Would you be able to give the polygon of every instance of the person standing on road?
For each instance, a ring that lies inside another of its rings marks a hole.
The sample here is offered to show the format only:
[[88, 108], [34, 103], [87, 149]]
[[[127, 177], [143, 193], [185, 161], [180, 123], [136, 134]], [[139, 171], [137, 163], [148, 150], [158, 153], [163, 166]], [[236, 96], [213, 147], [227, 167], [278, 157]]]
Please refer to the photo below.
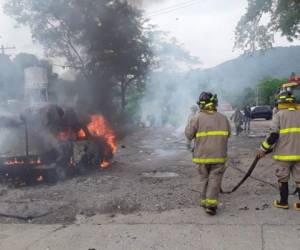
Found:
[[[297, 186], [297, 191], [300, 199], [300, 111], [296, 110], [295, 97], [289, 92], [284, 92], [278, 95], [278, 112], [274, 115], [270, 133], [266, 140], [262, 142], [261, 147], [258, 151], [257, 156], [261, 158], [265, 156], [266, 152], [272, 149], [274, 153], [273, 157], [276, 162], [276, 175], [278, 179], [280, 195], [280, 200], [273, 200], [273, 206], [277, 208], [288, 209], [289, 207], [288, 201], [289, 191], [288, 181], [291, 173], [292, 174]], [[294, 209], [300, 212], [300, 203], [294, 203]], [[282, 110], [281, 106], [286, 108]]]
[[219, 194], [221, 187], [222, 178], [225, 171], [225, 165], [227, 158], [227, 147], [228, 141], [231, 131], [228, 119], [223, 115], [217, 112], [218, 96], [208, 92], [202, 92], [199, 98], [198, 105], [200, 106], [200, 110], [188, 123], [185, 129], [185, 134], [188, 140], [195, 139], [195, 147], [193, 153], [193, 162], [197, 164], [200, 178], [201, 198], [201, 205], [209, 215], [216, 215], [219, 200]]
[[246, 105], [243, 111], [244, 111], [244, 131], [248, 134], [250, 133], [250, 129], [251, 117], [251, 110], [249, 105]]
[[[188, 123], [190, 122], [192, 118], [196, 115], [199, 110], [197, 106], [196, 105], [192, 105], [194, 106], [191, 106], [191, 112], [188, 118]], [[193, 150], [192, 141], [192, 140], [187, 139], [186, 141], [186, 145], [188, 150]]]
[[233, 120], [233, 121], [235, 125], [236, 134], [237, 136], [241, 133], [242, 129], [243, 119], [244, 119], [243, 115], [238, 107], [233, 114], [230, 119]]

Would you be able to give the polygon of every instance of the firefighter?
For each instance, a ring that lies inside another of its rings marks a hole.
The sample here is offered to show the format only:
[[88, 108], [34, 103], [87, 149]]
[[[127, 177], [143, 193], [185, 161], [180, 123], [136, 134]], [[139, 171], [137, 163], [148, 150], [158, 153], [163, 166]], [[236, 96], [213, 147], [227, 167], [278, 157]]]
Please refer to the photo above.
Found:
[[219, 199], [218, 199], [221, 186], [221, 182], [225, 171], [225, 163], [227, 159], [227, 143], [231, 132], [228, 119], [223, 115], [217, 112], [218, 96], [208, 92], [204, 92], [200, 95], [198, 103], [200, 110], [188, 123], [185, 129], [185, 134], [188, 140], [195, 139], [195, 145], [193, 153], [193, 162], [197, 164], [200, 178], [201, 198], [200, 203], [207, 213], [211, 215], [216, 215]]
[[[191, 112], [190, 115], [188, 117], [188, 124], [190, 121], [197, 113], [199, 111], [198, 106], [194, 105], [190, 107]], [[187, 139], [186, 141], [186, 145], [188, 150], [193, 150], [192, 141], [192, 140]]]
[[[288, 209], [289, 207], [288, 201], [289, 191], [288, 182], [291, 173], [296, 183], [299, 199], [300, 201], [300, 111], [296, 110], [295, 98], [291, 92], [283, 92], [277, 96], [277, 101], [279, 105], [279, 111], [274, 115], [270, 133], [266, 140], [262, 142], [261, 147], [257, 154], [260, 158], [264, 157], [267, 151], [273, 149], [274, 154], [273, 157], [276, 162], [276, 175], [278, 180], [280, 195], [280, 200], [273, 200], [273, 207], [284, 209]], [[294, 209], [300, 212], [300, 203], [294, 203]]]
[[234, 122], [235, 126], [236, 133], [237, 137], [242, 131], [242, 129], [241, 125], [242, 127], [244, 117], [239, 108], [237, 108], [230, 118]]

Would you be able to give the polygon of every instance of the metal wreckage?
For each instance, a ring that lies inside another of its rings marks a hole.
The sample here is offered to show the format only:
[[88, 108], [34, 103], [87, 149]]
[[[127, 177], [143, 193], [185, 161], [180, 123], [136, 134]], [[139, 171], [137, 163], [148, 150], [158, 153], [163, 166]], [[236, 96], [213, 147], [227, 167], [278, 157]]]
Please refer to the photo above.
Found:
[[[47, 91], [46, 81], [38, 80], [46, 84], [28, 84], [27, 92], [32, 93], [38, 93], [38, 100], [28, 105], [20, 112], [10, 108], [14, 105], [6, 104], [4, 115], [1, 111], [0, 120], [0, 135], [1, 139], [0, 152], [0, 175], [1, 179], [22, 183], [32, 183], [44, 181], [49, 182], [54, 182], [58, 180], [64, 180], [67, 176], [79, 173], [81, 174], [93, 168], [106, 168], [111, 164], [111, 160], [117, 148], [116, 143], [116, 137], [114, 132], [105, 118], [99, 114], [79, 114], [72, 108], [49, 103], [45, 94]], [[32, 68], [30, 73], [36, 75], [42, 69]]]

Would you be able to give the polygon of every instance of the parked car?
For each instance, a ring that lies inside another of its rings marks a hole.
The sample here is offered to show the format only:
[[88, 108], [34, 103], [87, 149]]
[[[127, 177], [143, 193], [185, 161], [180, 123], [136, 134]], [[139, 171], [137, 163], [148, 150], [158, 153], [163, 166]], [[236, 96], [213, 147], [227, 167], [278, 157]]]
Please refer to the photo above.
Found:
[[272, 118], [272, 110], [270, 106], [253, 106], [255, 107], [251, 107], [251, 118], [254, 119], [262, 118], [267, 120], [271, 120]]

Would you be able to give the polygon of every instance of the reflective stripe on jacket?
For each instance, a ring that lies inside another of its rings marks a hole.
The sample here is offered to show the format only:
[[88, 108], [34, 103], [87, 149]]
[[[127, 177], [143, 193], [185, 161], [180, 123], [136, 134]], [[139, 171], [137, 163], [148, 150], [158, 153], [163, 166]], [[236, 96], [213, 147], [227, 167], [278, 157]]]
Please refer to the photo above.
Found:
[[186, 137], [191, 140], [191, 139], [195, 138], [195, 146], [193, 156], [193, 162], [197, 164], [216, 164], [225, 163], [227, 159], [227, 148], [228, 138], [230, 135], [230, 126], [227, 118], [223, 115], [217, 112], [208, 113], [206, 112], [199, 112], [196, 116], [191, 119], [186, 127], [185, 132]]
[[273, 159], [280, 161], [300, 161], [300, 111], [295, 110], [291, 109], [290, 110], [281, 110], [274, 116], [273, 121], [273, 130], [277, 130], [279, 134], [279, 138], [274, 148], [274, 152]]

